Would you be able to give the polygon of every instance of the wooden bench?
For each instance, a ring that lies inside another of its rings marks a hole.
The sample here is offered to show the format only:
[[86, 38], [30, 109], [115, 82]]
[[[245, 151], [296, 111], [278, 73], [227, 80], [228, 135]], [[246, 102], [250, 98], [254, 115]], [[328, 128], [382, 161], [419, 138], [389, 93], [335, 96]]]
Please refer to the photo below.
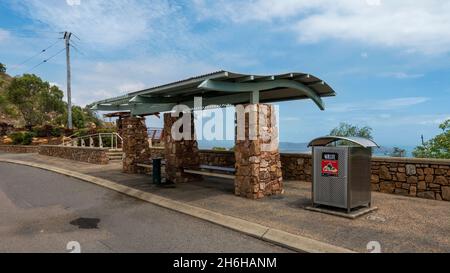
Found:
[[215, 166], [204, 165], [200, 165], [198, 169], [184, 169], [185, 174], [186, 173], [193, 174], [205, 176], [215, 177], [234, 180], [235, 178], [236, 169], [235, 168], [231, 168]]

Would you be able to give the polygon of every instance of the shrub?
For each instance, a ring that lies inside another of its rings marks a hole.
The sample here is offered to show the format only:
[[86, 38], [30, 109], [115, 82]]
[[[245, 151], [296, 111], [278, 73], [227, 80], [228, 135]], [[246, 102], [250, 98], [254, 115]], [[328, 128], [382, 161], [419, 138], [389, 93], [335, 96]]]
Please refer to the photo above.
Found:
[[14, 133], [9, 136], [12, 140], [13, 141], [13, 145], [30, 145], [32, 142], [35, 135], [33, 132], [18, 132]]
[[22, 143], [20, 144], [24, 145], [28, 145], [32, 144], [33, 139], [35, 136], [36, 135], [32, 132], [26, 132], [25, 134], [24, 132]]
[[53, 125], [45, 125], [43, 126], [39, 126], [33, 127], [32, 132], [38, 137], [58, 137], [62, 136], [63, 132], [62, 133], [62, 128], [56, 127], [51, 126]]
[[24, 134], [21, 132], [18, 132], [14, 133], [8, 136], [12, 139], [13, 146], [14, 145], [19, 145], [23, 142]]
[[63, 129], [58, 127], [54, 128], [51, 131], [51, 136], [56, 137], [61, 137], [63, 134]]

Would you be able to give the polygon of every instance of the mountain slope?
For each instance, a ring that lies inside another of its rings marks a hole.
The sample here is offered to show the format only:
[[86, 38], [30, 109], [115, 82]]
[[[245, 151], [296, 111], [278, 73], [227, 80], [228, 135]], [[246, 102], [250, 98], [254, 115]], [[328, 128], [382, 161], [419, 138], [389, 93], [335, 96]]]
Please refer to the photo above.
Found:
[[5, 73], [0, 73], [0, 123], [2, 122], [15, 125], [19, 125], [21, 123], [20, 119], [15, 116], [17, 115], [14, 115], [15, 110], [15, 106], [10, 103], [6, 100], [6, 90], [12, 80], [12, 77]]

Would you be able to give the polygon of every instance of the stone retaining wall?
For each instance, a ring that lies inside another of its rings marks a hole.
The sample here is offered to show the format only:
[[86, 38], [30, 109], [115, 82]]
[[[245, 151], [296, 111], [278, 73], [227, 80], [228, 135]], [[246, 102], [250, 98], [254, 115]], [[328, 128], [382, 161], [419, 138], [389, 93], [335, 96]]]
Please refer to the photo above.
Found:
[[415, 159], [397, 158], [373, 158], [372, 163], [372, 189], [375, 191], [432, 199], [450, 201], [450, 160]]
[[11, 153], [38, 153], [39, 149], [39, 146], [33, 146], [15, 145], [0, 145], [0, 152]]
[[225, 151], [205, 150], [201, 150], [199, 151], [200, 163], [202, 165], [219, 166], [224, 167], [235, 168], [235, 160], [236, 162], [234, 151]]
[[[403, 158], [374, 157], [372, 160], [372, 187], [373, 191], [424, 198], [450, 201], [450, 160], [428, 159]], [[312, 158], [310, 154], [289, 154], [285, 153], [281, 155], [283, 178], [289, 180], [298, 180], [312, 182]], [[200, 164], [227, 167], [233, 167], [235, 160], [233, 151], [220, 151], [200, 150], [199, 154], [200, 158]]]
[[71, 160], [103, 165], [108, 164], [109, 160], [107, 153], [108, 149], [97, 148], [77, 147], [64, 146], [44, 145], [40, 145], [39, 148], [39, 154], [49, 156], [62, 158]]

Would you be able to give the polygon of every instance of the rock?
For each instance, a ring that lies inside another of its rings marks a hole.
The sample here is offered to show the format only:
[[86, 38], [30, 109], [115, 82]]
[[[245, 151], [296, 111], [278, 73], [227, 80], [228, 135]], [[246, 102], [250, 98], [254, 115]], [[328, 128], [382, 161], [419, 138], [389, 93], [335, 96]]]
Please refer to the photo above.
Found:
[[407, 178], [407, 183], [412, 184], [417, 184], [418, 182], [418, 178], [415, 176], [411, 176]]
[[409, 195], [409, 191], [405, 189], [395, 189], [395, 194], [404, 195]]
[[431, 191], [428, 191], [424, 192], [419, 192], [417, 195], [417, 197], [428, 199], [433, 199], [434, 201], [435, 197], [435, 193]]
[[380, 182], [378, 175], [371, 175], [371, 183], [375, 183], [375, 184]]
[[398, 181], [405, 182], [403, 181], [407, 181], [407, 177], [405, 173], [397, 173], [397, 177]]
[[399, 167], [401, 168], [398, 168], [398, 172], [403, 173], [407, 172], [405, 171], [407, 170], [403, 167]]
[[409, 164], [407, 165], [406, 166], [406, 174], [409, 175], [416, 175], [417, 171], [416, 173], [416, 166], [414, 165]]
[[450, 187], [446, 186], [447, 187], [442, 187], [442, 199], [448, 201], [450, 201]]
[[383, 180], [391, 180], [392, 178], [391, 173], [390, 175], [389, 169], [385, 166], [381, 166], [380, 169], [380, 178]]
[[447, 179], [443, 176], [438, 176], [434, 179], [433, 183], [441, 185], [448, 185], [448, 183]]
[[260, 163], [260, 157], [254, 156], [253, 156], [249, 158], [249, 162], [252, 163]]
[[420, 181], [422, 182], [419, 182], [417, 188], [420, 190], [426, 190], [427, 187], [425, 182], [424, 181]]
[[384, 193], [393, 193], [395, 189], [395, 184], [394, 184], [390, 182], [381, 182], [380, 185], [380, 191]]
[[412, 196], [416, 196], [417, 194], [417, 187], [413, 186], [410, 187], [409, 195]]
[[434, 169], [432, 168], [425, 168], [424, 170], [424, 174], [427, 175], [433, 175], [434, 173]]
[[422, 168], [416, 168], [417, 174], [417, 175], [422, 176], [424, 175], [424, 172]]
[[429, 183], [433, 182], [434, 178], [434, 176], [432, 175], [427, 175], [425, 178], [425, 182]]

